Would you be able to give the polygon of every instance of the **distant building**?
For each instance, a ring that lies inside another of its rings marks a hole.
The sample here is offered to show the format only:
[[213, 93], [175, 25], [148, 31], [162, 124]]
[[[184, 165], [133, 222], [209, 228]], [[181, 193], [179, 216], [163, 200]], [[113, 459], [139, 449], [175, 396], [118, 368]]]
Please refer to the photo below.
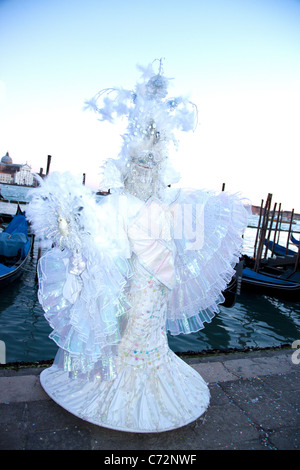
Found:
[[1, 158], [0, 165], [0, 183], [13, 184], [20, 185], [33, 186], [34, 182], [34, 178], [31, 172], [31, 167], [27, 164], [14, 164], [11, 157], [7, 151], [6, 155]]

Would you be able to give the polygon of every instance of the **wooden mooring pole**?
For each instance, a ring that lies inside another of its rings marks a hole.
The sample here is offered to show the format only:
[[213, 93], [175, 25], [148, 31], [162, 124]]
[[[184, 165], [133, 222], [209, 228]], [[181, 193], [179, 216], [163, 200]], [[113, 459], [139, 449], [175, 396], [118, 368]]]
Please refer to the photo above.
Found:
[[254, 248], [254, 252], [253, 256], [255, 260], [256, 257], [256, 251], [258, 239], [258, 237], [260, 229], [261, 220], [263, 209], [264, 200], [262, 199], [261, 203], [259, 219], [258, 224], [256, 235], [255, 243]]
[[286, 256], [288, 253], [289, 245], [291, 230], [292, 230], [292, 226], [294, 214], [294, 208], [292, 211], [291, 218], [289, 226], [289, 229], [287, 238], [286, 251]]
[[268, 223], [268, 219], [269, 215], [271, 202], [272, 198], [272, 194], [270, 192], [267, 197], [267, 198], [264, 210], [262, 226], [261, 227], [259, 237], [259, 241], [254, 267], [254, 271], [257, 272], [259, 268], [265, 239]]
[[276, 220], [276, 224], [274, 233], [273, 244], [272, 248], [271, 257], [275, 256], [274, 255], [274, 252], [276, 240], [277, 232], [278, 231], [279, 219], [281, 212], [281, 203], [279, 204], [278, 215]]
[[269, 242], [271, 234], [273, 223], [275, 215], [276, 207], [277, 207], [277, 203], [275, 203], [274, 206], [272, 216], [270, 222], [269, 230], [268, 233], [268, 237], [267, 237], [265, 250], [264, 259], [266, 259], [268, 250]]
[[52, 159], [51, 155], [48, 155], [47, 158], [47, 164], [46, 175], [48, 175], [50, 170], [51, 160]]
[[280, 218], [280, 220], [278, 232], [277, 242], [279, 245], [280, 236], [281, 228], [283, 217], [283, 211], [281, 211]]

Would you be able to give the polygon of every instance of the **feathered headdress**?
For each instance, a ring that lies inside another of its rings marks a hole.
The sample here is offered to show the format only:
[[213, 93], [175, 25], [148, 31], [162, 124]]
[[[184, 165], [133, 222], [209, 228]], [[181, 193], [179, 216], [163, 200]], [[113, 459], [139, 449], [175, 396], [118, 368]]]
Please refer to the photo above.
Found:
[[123, 136], [123, 145], [117, 159], [110, 159], [106, 162], [102, 184], [106, 187], [114, 188], [125, 186], [136, 165], [149, 169], [154, 169], [161, 186], [164, 187], [179, 180], [178, 174], [171, 167], [168, 157], [168, 148], [171, 143], [177, 145], [174, 130], [189, 131], [195, 129], [197, 122], [197, 108], [192, 102], [182, 96], [169, 98], [168, 91], [170, 79], [165, 77], [162, 70], [162, 59], [160, 59], [158, 73], [154, 72], [153, 66], [156, 60], [146, 68], [138, 66], [142, 73], [142, 80], [136, 84], [135, 91], [113, 88], [103, 90], [98, 93], [90, 100], [86, 102], [86, 107], [92, 109], [100, 116], [99, 120], [113, 122], [117, 119], [125, 116], [128, 120], [127, 132]]

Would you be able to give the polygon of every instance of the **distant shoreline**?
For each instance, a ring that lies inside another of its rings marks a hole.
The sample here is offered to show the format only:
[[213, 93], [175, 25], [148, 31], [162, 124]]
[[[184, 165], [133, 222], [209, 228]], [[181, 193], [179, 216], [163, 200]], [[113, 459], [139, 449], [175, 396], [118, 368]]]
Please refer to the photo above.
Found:
[[[259, 215], [260, 213], [260, 206], [252, 205], [252, 214], [255, 215]], [[292, 211], [289, 211], [285, 210], [287, 211], [283, 211], [279, 214], [282, 214], [283, 218], [288, 219], [286, 218], [290, 219], [292, 215]], [[300, 213], [294, 213], [293, 216], [293, 220], [300, 220]], [[278, 211], [275, 211], [275, 216], [278, 216]], [[273, 212], [271, 209], [270, 214], [273, 214]]]
[[35, 185], [26, 185], [20, 184], [6, 183], [0, 182], [0, 185], [9, 186], [13, 186], [17, 188], [20, 187], [30, 188], [34, 188], [37, 186]]

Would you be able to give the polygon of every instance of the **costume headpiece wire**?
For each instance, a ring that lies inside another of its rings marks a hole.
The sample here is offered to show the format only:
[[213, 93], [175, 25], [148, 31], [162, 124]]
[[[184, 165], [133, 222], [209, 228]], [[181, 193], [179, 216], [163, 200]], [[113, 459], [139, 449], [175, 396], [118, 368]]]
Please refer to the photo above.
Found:
[[[90, 100], [86, 102], [86, 108], [92, 109], [100, 116], [99, 120], [114, 123], [117, 119], [126, 117], [128, 121], [127, 132], [122, 136], [123, 142], [120, 153], [116, 159], [109, 159], [105, 162], [102, 184], [110, 189], [123, 187], [134, 194], [136, 185], [148, 182], [144, 179], [150, 178], [158, 193], [169, 184], [176, 182], [180, 179], [178, 173], [171, 167], [168, 156], [168, 148], [170, 144], [178, 145], [175, 136], [175, 130], [187, 132], [195, 129], [197, 125], [197, 106], [188, 99], [181, 96], [168, 98], [168, 90], [171, 79], [163, 76], [162, 59], [157, 59], [146, 67], [138, 66], [142, 73], [141, 78], [133, 91], [120, 88], [109, 88], [101, 90]], [[159, 62], [159, 72], [154, 72], [154, 65]]]

